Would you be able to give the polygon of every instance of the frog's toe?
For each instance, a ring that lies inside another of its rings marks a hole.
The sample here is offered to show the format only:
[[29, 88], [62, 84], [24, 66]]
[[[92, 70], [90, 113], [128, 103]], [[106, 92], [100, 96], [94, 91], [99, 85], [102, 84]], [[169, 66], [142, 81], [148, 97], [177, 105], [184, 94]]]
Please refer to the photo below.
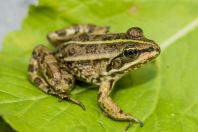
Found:
[[76, 104], [80, 106], [83, 110], [87, 110], [86, 109], [82, 102], [81, 102], [77, 100], [72, 99], [71, 101], [70, 99], [71, 102]]
[[86, 109], [82, 102], [81, 102], [66, 95], [64, 96], [60, 96], [59, 99], [60, 97], [59, 102], [63, 102], [61, 101], [66, 100], [73, 102], [72, 103], [79, 105], [83, 110], [87, 110]]
[[[141, 121], [137, 119], [133, 120], [133, 121], [140, 124], [140, 127], [143, 127], [144, 125], [145, 124]], [[127, 131], [132, 125], [132, 121], [129, 121], [129, 124], [126, 126], [125, 131]]]
[[141, 121], [136, 119], [135, 123], [136, 122], [140, 124], [140, 127], [143, 127], [144, 125], [145, 124]]
[[127, 126], [126, 125], [125, 131], [126, 131], [131, 127], [132, 123], [130, 120]]
[[126, 128], [125, 129], [126, 132], [131, 126], [133, 121], [134, 122], [139, 123], [141, 128], [142, 127], [144, 126], [144, 123], [141, 121], [135, 118], [132, 120], [130, 120]]
[[86, 110], [86, 109], [82, 102], [79, 101], [78, 105], [84, 110]]

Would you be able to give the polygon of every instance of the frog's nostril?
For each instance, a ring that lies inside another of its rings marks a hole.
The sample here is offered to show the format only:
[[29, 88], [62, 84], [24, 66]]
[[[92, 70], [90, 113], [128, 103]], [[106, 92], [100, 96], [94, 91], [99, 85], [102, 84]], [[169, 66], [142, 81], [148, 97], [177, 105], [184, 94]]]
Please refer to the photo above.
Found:
[[155, 49], [156, 51], [160, 53], [161, 52], [161, 48], [157, 45]]

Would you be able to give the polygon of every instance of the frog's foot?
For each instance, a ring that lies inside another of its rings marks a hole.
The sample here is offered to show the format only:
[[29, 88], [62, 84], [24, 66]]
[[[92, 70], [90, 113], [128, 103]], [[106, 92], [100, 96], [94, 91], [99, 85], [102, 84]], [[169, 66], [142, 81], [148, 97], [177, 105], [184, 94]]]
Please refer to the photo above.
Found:
[[113, 83], [114, 83], [112, 79], [108, 80], [109, 79], [103, 79], [106, 81], [102, 81], [100, 85], [98, 97], [98, 101], [100, 106], [106, 114], [109, 117], [115, 120], [124, 121], [128, 121], [129, 123], [130, 124], [126, 127], [125, 131], [126, 130], [131, 126], [132, 122], [134, 122], [139, 123], [141, 127], [143, 126], [143, 122], [142, 122], [131, 115], [122, 111], [112, 100], [109, 96], [110, 93], [112, 89]]
[[58, 101], [61, 102], [64, 100], [67, 100], [72, 102], [73, 103], [79, 105], [83, 110], [87, 110], [86, 109], [82, 102], [79, 101], [70, 97], [67, 95], [59, 95], [60, 100]]
[[126, 128], [125, 129], [126, 132], [131, 126], [133, 121], [140, 124], [140, 127], [143, 127], [144, 125], [145, 124], [141, 121], [135, 118], [134, 117], [132, 121], [129, 121], [129, 122]]
[[59, 30], [48, 34], [47, 39], [48, 37], [49, 42], [53, 44], [54, 46], [58, 46], [58, 45], [68, 41], [74, 40], [77, 37], [79, 39], [77, 36], [80, 34], [103, 34], [109, 32], [109, 27], [107, 26], [99, 26], [92, 24], [78, 24], [80, 25], [75, 25]]

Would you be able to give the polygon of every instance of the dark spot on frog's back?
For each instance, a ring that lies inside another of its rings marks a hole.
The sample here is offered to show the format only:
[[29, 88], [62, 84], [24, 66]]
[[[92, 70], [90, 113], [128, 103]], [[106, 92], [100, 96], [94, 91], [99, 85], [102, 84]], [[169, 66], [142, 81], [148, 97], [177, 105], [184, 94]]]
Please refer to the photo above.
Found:
[[121, 33], [117, 34], [106, 34], [101, 36], [100, 34], [99, 36], [95, 35], [96, 38], [94, 39], [98, 40], [96, 39], [106, 41], [107, 40], [111, 40], [120, 39], [124, 39], [125, 38], [125, 34]]
[[113, 36], [107, 35], [105, 36], [103, 36], [102, 40], [112, 40]]
[[85, 66], [88, 65], [90, 65], [91, 61], [89, 60], [81, 60], [83, 61], [79, 61], [79, 63]]
[[78, 37], [80, 41], [88, 41], [89, 40], [89, 36], [85, 33], [82, 34], [78, 36]]
[[63, 62], [63, 64], [67, 67], [65, 67], [69, 73], [70, 71], [71, 73], [71, 69], [74, 69], [72, 67], [73, 63], [71, 62]]
[[126, 37], [126, 35], [122, 33], [118, 33], [120, 34], [107, 34], [102, 37], [102, 40], [106, 41], [104, 40], [110, 40], [121, 39], [125, 39]]
[[75, 25], [77, 26], [73, 26], [73, 28], [75, 32], [75, 34], [79, 33], [79, 26]]
[[95, 25], [89, 24], [88, 27], [88, 32], [91, 33], [94, 31], [95, 27]]
[[119, 113], [122, 114], [123, 112], [124, 111], [120, 109]]
[[72, 84], [74, 82], [70, 79], [64, 79], [66, 83], [67, 82], [68, 84]]
[[46, 56], [49, 55], [45, 52], [44, 52], [41, 57], [41, 63], [42, 65], [44, 61]]
[[100, 91], [97, 97], [97, 99], [99, 99], [102, 93]]
[[42, 82], [42, 80], [38, 77], [37, 76], [34, 80], [34, 82], [38, 87]]
[[71, 56], [75, 54], [75, 49], [73, 48], [69, 49], [67, 52], [68, 56]]
[[35, 70], [33, 65], [31, 63], [28, 68], [29, 73], [30, 72], [34, 72]]
[[37, 55], [38, 56], [35, 51], [35, 49], [32, 53], [32, 57], [35, 59], [37, 59]]
[[111, 52], [120, 51], [120, 49], [123, 45], [123, 43], [116, 43], [114, 44], [108, 44], [104, 45], [103, 49], [105, 49], [102, 51], [106, 52], [111, 53]]
[[97, 45], [90, 45], [86, 47], [86, 53], [96, 53]]

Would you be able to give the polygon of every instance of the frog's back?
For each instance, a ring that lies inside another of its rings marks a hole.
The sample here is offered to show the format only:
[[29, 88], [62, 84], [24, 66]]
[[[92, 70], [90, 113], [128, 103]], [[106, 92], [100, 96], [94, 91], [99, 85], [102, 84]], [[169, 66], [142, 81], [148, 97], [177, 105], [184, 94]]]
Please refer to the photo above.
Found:
[[110, 63], [112, 59], [113, 58], [119, 55], [122, 50], [124, 44], [120, 43], [108, 44], [104, 43], [100, 43], [98, 42], [94, 44], [89, 42], [80, 42], [82, 43], [74, 42], [68, 42], [66, 43], [61, 45], [57, 47], [55, 51], [53, 53], [59, 61], [64, 67], [67, 71], [74, 75], [77, 79], [82, 80], [89, 83], [98, 84], [100, 83], [101, 75], [101, 73], [106, 72]]
[[103, 41], [94, 42], [68, 42], [57, 47], [55, 51], [54, 52], [55, 56], [59, 59], [64, 59], [65, 63], [67, 60], [68, 62], [73, 61], [80, 61], [84, 60], [88, 61], [93, 60], [108, 59], [116, 56], [121, 52], [123, 47], [124, 47], [122, 43], [110, 43]]

